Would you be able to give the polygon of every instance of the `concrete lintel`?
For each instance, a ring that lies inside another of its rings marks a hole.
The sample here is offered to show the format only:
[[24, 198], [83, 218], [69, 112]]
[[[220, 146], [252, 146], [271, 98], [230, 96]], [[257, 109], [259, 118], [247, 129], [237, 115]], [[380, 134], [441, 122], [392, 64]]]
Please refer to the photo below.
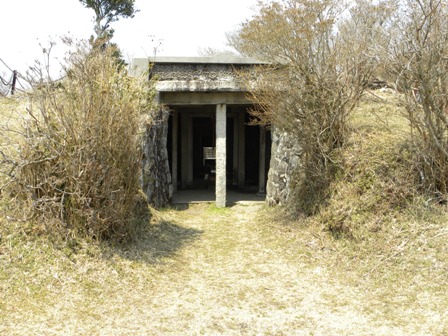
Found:
[[[185, 63], [192, 64], [238, 64], [257, 65], [266, 64], [268, 63], [253, 58], [247, 57], [243, 57], [235, 55], [229, 54], [219, 54], [214, 56], [206, 57], [178, 57], [162, 56], [143, 59], [147, 62], [156, 63], [183, 64]], [[140, 61], [141, 59], [134, 59], [133, 62], [136, 60]]]
[[160, 95], [161, 103], [167, 105], [207, 105], [230, 104], [244, 105], [252, 103], [247, 99], [245, 92], [161, 92]]
[[218, 80], [210, 80], [205, 78], [201, 79], [191, 80], [162, 80], [156, 83], [156, 87], [157, 91], [162, 92], [240, 92], [244, 91], [241, 83], [234, 78], [230, 76], [226, 78], [222, 78]]

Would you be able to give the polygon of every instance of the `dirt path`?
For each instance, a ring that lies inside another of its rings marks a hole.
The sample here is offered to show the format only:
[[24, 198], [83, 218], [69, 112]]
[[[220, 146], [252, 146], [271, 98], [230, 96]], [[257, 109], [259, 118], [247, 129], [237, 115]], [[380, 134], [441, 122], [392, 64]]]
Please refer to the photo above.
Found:
[[156, 330], [152, 334], [227, 335], [402, 335], [401, 329], [373, 323], [359, 308], [359, 301], [364, 297], [364, 293], [354, 293], [352, 288], [348, 289], [342, 287], [329, 278], [326, 269], [308, 265], [295, 258], [288, 257], [287, 241], [281, 235], [274, 239], [258, 214], [261, 205], [240, 205], [222, 211], [210, 210], [210, 206], [194, 206], [178, 214], [172, 213], [170, 218], [184, 227], [200, 232], [194, 241], [183, 249], [174, 257], [168, 260], [171, 266], [155, 285], [151, 301], [143, 310], [152, 312], [150, 326]]
[[[323, 251], [316, 241], [297, 241], [297, 232], [270, 222], [263, 205], [239, 205], [224, 209], [217, 209], [209, 205], [195, 205], [183, 210], [161, 212], [149, 235], [141, 238], [139, 243], [124, 250], [94, 251], [92, 257], [87, 255], [55, 256], [36, 268], [29, 266], [23, 272], [17, 267], [13, 279], [4, 284], [0, 302], [0, 334], [17, 335], [408, 335], [431, 334], [431, 330], [441, 330], [443, 336], [443, 315], [409, 321], [408, 314], [413, 312], [399, 302], [386, 303], [372, 301], [372, 294], [367, 287], [356, 283], [342, 284], [336, 266], [315, 257], [314, 251], [320, 251], [320, 258], [333, 251]], [[15, 289], [13, 281], [19, 284], [22, 278], [25, 282]]]

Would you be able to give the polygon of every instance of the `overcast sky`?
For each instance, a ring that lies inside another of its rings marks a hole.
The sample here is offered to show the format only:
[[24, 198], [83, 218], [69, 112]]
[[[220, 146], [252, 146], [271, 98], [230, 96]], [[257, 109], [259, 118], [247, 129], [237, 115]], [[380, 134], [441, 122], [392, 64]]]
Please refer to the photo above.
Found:
[[[221, 50], [226, 48], [226, 33], [236, 30], [239, 24], [252, 16], [257, 0], [135, 0], [135, 7], [140, 10], [133, 19], [122, 19], [113, 25], [115, 31], [114, 42], [118, 43], [126, 59], [137, 57], [153, 56], [154, 48], [161, 44], [157, 54], [161, 56], [198, 56], [200, 49], [212, 48]], [[0, 20], [1, 24], [0, 35], [0, 57], [9, 67], [23, 71], [37, 59], [42, 59], [40, 45], [47, 46], [50, 39], [57, 42], [53, 54], [61, 60], [64, 49], [58, 37], [68, 34], [76, 38], [89, 38], [93, 33], [93, 11], [83, 7], [79, 0], [0, 0]], [[0, 63], [0, 75], [5, 67]]]

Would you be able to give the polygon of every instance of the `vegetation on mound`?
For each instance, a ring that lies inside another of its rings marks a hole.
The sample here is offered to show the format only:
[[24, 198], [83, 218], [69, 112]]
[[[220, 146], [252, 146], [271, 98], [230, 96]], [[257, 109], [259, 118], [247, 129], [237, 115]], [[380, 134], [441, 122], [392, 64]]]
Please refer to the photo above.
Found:
[[409, 136], [409, 126], [399, 102], [398, 94], [375, 92], [365, 94], [362, 102], [352, 116], [351, 120], [353, 131], [343, 151], [343, 164], [336, 179], [330, 185], [328, 198], [317, 217], [325, 224], [328, 229], [337, 235], [344, 234], [354, 237], [361, 237], [366, 230], [373, 232], [380, 230], [386, 220], [411, 206], [419, 206], [415, 202], [419, 202], [421, 197], [417, 193], [417, 175], [413, 165], [414, 155]]
[[[418, 151], [411, 136], [411, 129], [401, 102], [402, 96], [391, 90], [366, 92], [359, 105], [351, 116], [350, 121], [352, 130], [347, 142], [342, 149], [343, 160], [334, 179], [326, 189], [326, 193], [320, 196], [319, 205], [313, 213], [306, 217], [292, 197], [286, 211], [293, 217], [299, 216], [303, 221], [329, 231], [336, 237], [345, 237], [360, 240], [375, 236], [377, 232], [387, 228], [391, 223], [415, 221], [425, 225], [427, 217], [438, 218], [446, 212], [445, 206], [423, 189], [418, 168]], [[315, 205], [315, 200], [309, 202]]]
[[[446, 242], [448, 235], [448, 207], [425, 188], [422, 182], [418, 165], [420, 152], [412, 138], [411, 129], [405, 108], [402, 104], [403, 95], [388, 89], [365, 93], [359, 105], [351, 116], [350, 121], [352, 132], [343, 149], [343, 164], [328, 190], [325, 201], [313, 215], [306, 216], [295, 206], [274, 209], [266, 221], [276, 227], [277, 233], [271, 233], [273, 242], [279, 234], [290, 236], [287, 249], [296, 250], [296, 258], [329, 270], [334, 281], [343, 281], [345, 290], [364, 291], [368, 297], [368, 303], [363, 303], [364, 311], [376, 315], [383, 321], [391, 319], [398, 326], [408, 325], [412, 320], [419, 325], [429, 325], [434, 335], [444, 335], [447, 331], [445, 308], [448, 304], [446, 292], [448, 264], [448, 246]], [[332, 300], [339, 302], [345, 298], [336, 292]], [[421, 334], [416, 329], [408, 334]]]
[[17, 215], [13, 217], [31, 218], [35, 225], [55, 234], [75, 236], [86, 236], [100, 240], [109, 238], [126, 239], [133, 236], [147, 207], [145, 196], [141, 194], [139, 181], [141, 160], [140, 131], [142, 125], [150, 124], [154, 90], [148, 81], [130, 77], [114, 55], [115, 47], [93, 48], [86, 43], [79, 43], [65, 65], [66, 76], [58, 82], [49, 81], [42, 69], [34, 69], [33, 87], [26, 95], [25, 109], [10, 111], [10, 105], [5, 108], [7, 116], [2, 118], [0, 158], [1, 162], [0, 172], [3, 182], [0, 186], [4, 197], [13, 197]]

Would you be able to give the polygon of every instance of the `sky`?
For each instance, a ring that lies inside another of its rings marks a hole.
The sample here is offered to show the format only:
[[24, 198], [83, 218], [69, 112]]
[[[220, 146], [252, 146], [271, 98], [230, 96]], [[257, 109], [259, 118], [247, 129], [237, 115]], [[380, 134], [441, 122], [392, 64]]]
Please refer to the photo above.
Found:
[[[153, 57], [155, 47], [159, 56], [200, 56], [200, 50], [211, 48], [221, 50], [229, 49], [226, 45], [226, 33], [235, 31], [241, 23], [253, 16], [257, 0], [135, 0], [135, 8], [140, 11], [132, 19], [121, 19], [112, 25], [115, 30], [113, 41], [119, 45], [126, 60], [141, 57]], [[42, 47], [48, 47], [50, 40], [57, 43], [52, 50], [53, 58], [49, 66], [56, 66], [61, 61], [66, 50], [59, 38], [65, 35], [80, 39], [88, 39], [93, 33], [93, 10], [85, 8], [78, 0], [0, 0], [0, 57], [9, 67], [23, 72], [37, 59], [43, 61]], [[7, 72], [5, 65], [0, 62], [0, 74]]]

